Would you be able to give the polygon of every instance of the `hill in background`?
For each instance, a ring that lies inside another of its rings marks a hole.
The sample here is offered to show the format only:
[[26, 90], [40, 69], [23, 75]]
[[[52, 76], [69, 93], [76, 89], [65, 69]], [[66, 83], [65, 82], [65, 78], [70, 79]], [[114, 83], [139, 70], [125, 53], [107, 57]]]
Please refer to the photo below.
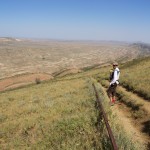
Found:
[[[106, 67], [87, 70], [77, 74], [71, 75], [66, 75], [63, 77], [59, 77], [41, 84], [30, 85], [23, 88], [10, 91], [6, 91], [0, 94], [0, 115], [0, 149], [28, 149], [26, 148], [36, 149], [91, 149], [95, 148], [100, 149], [104, 149], [111, 148], [111, 144], [107, 134], [106, 128], [104, 126], [103, 122], [98, 122], [100, 118], [100, 114], [97, 109], [95, 95], [92, 85], [94, 83], [102, 100], [105, 109], [109, 117], [109, 121], [117, 142], [119, 149], [145, 150], [143, 143], [147, 144], [146, 138], [140, 140], [139, 134], [135, 133], [132, 129], [136, 130], [137, 123], [131, 129], [123, 125], [131, 118], [126, 110], [125, 113], [129, 117], [125, 120], [121, 120], [125, 117], [123, 115], [120, 122], [120, 115], [116, 115], [116, 112], [121, 106], [116, 109], [117, 105], [114, 106], [114, 110], [112, 111], [113, 108], [108, 105], [109, 101], [104, 88], [92, 78], [98, 79], [100, 82], [104, 82], [109, 75], [110, 66]], [[124, 101], [129, 101], [129, 107], [135, 108], [129, 110], [128, 113], [131, 111], [132, 115], [136, 115], [136, 121], [139, 121], [139, 124], [142, 124], [144, 118], [144, 123], [141, 127], [148, 137], [149, 131], [149, 119], [150, 111], [146, 107], [150, 105], [148, 101], [145, 106], [144, 99], [142, 99], [143, 103], [134, 97], [132, 93], [126, 95], [127, 91], [119, 91], [119, 93], [124, 99]], [[128, 69], [135, 69], [136, 73], [139, 77], [135, 79], [136, 83], [134, 86], [135, 90], [138, 86], [143, 86], [139, 80], [140, 76], [142, 79], [144, 75], [139, 73], [143, 70], [143, 64], [145, 68], [149, 66], [149, 58], [144, 58], [146, 59], [132, 61], [121, 66], [121, 86], [126, 82], [122, 78], [127, 77], [133, 79], [133, 72], [127, 76]], [[146, 80], [148, 86], [149, 79], [146, 73], [144, 80]], [[131, 85], [130, 82], [125, 84]], [[138, 65], [138, 69], [136, 69]]]
[[73, 68], [77, 68], [77, 69], [98, 64], [102, 64], [109, 63], [115, 60], [121, 61], [125, 61], [130, 60], [137, 57], [149, 54], [150, 52], [137, 45], [132, 45], [125, 43], [119, 42], [93, 41], [65, 41], [43, 40], [34, 40], [24, 39], [4, 38], [0, 38], [0, 78], [3, 78], [13, 76], [17, 74], [32, 73], [46, 73], [51, 74], [59, 71], [64, 69]]

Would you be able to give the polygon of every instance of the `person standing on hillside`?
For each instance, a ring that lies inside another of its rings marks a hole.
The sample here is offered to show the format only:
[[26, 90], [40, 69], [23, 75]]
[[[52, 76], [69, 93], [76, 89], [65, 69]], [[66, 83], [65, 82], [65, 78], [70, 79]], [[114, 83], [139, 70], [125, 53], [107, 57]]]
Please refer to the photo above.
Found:
[[120, 71], [118, 67], [118, 63], [116, 62], [114, 63], [113, 64], [113, 69], [110, 70], [110, 85], [107, 91], [108, 95], [109, 96], [111, 105], [113, 105], [115, 103], [116, 99], [116, 90], [117, 86], [119, 83], [119, 81]]

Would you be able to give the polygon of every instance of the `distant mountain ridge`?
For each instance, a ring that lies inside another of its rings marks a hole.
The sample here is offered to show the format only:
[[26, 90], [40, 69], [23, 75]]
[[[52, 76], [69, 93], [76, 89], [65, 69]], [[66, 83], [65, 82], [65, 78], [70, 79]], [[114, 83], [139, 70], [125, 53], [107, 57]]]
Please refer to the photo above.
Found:
[[11, 42], [18, 41], [22, 41], [22, 39], [9, 37], [0, 37], [0, 42], [6, 42], [13, 41]]
[[146, 43], [142, 43], [138, 42], [140, 43], [135, 43], [131, 44], [131, 46], [138, 49], [141, 53], [141, 55], [150, 55], [150, 44]]
[[136, 46], [137, 46], [144, 49], [149, 49], [150, 51], [150, 44], [144, 43], [134, 43], [131, 45]]

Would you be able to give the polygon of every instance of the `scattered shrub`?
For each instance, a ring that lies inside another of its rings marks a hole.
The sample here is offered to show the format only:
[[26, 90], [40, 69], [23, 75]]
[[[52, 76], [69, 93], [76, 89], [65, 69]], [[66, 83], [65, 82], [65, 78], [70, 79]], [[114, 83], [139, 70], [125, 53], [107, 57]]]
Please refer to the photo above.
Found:
[[35, 81], [36, 84], [40, 84], [41, 82], [40, 78], [36, 78]]

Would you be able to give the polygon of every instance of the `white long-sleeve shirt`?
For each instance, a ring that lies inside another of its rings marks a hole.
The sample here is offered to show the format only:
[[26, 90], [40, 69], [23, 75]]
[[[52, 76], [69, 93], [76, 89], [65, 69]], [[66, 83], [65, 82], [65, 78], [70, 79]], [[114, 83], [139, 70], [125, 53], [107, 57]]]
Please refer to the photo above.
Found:
[[120, 72], [119, 68], [116, 67], [114, 71], [113, 79], [111, 80], [110, 85], [116, 83], [117, 80], [119, 80]]

